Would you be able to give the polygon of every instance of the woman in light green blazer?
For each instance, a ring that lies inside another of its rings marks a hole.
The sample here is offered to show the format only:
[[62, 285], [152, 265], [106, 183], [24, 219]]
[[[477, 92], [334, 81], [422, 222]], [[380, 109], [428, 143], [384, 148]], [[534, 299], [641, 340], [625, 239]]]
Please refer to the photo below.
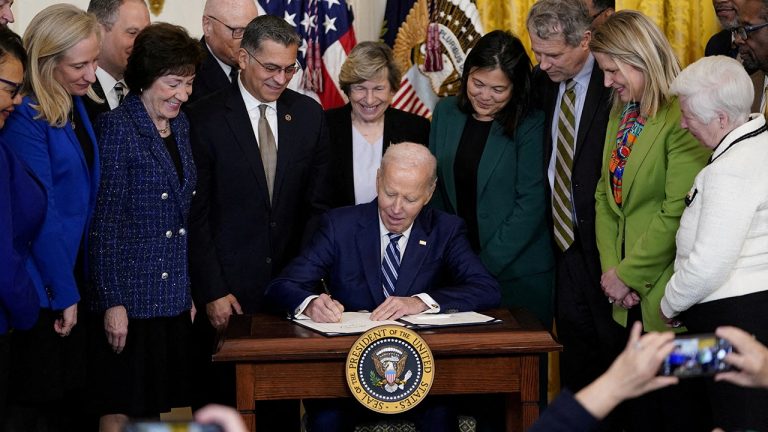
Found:
[[552, 319], [553, 261], [546, 219], [547, 198], [543, 170], [543, 114], [529, 109], [531, 63], [519, 39], [506, 32], [494, 31], [480, 39], [467, 57], [459, 96], [443, 99], [434, 110], [430, 136], [430, 148], [438, 160], [438, 187], [432, 200], [433, 206], [461, 216], [466, 221], [470, 242], [486, 267], [498, 280], [502, 288], [502, 306], [520, 306], [532, 311], [549, 328]]
[[660, 331], [668, 329], [658, 313], [666, 284], [672, 274], [675, 255], [675, 236], [685, 204], [685, 199], [695, 176], [706, 163], [709, 154], [680, 124], [679, 102], [669, 94], [670, 84], [680, 71], [679, 64], [669, 44], [655, 24], [637, 11], [619, 11], [594, 32], [590, 47], [605, 76], [605, 85], [614, 88], [614, 106], [607, 129], [604, 153], [603, 174], [596, 191], [596, 234], [603, 272], [601, 284], [609, 302], [614, 303], [613, 314], [615, 320], [625, 326], [631, 321], [642, 319], [645, 331]]
[[[708, 154], [689, 133], [680, 127], [679, 103], [670, 93], [670, 85], [681, 69], [668, 42], [655, 24], [647, 17], [636, 11], [618, 11], [595, 30], [589, 46], [604, 75], [604, 84], [613, 88], [614, 106], [607, 127], [602, 173], [596, 192], [596, 239], [602, 267], [601, 285], [608, 301], [613, 303], [613, 318], [621, 324], [629, 327], [633, 321], [642, 321], [645, 332], [669, 330], [658, 314], [667, 281], [672, 276], [675, 254], [675, 238], [686, 197], [696, 175], [707, 161]], [[645, 431], [711, 431], [711, 416], [703, 412], [706, 394], [699, 381], [686, 381], [627, 402], [625, 428], [628, 432]]]

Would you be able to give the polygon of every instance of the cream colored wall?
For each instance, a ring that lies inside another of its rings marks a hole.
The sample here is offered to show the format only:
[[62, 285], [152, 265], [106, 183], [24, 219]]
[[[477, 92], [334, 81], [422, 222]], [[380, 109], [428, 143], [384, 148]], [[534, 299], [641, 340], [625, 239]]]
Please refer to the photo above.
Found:
[[[184, 26], [194, 38], [202, 36], [201, 19], [205, 0], [165, 0], [162, 12], [157, 16], [151, 14], [151, 20], [168, 22]], [[383, 19], [386, 0], [349, 0], [355, 14], [354, 28], [358, 41], [378, 39], [379, 33]], [[9, 26], [18, 33], [22, 34], [27, 25], [37, 12], [46, 7], [61, 2], [54, 0], [15, 0], [13, 7], [15, 22]], [[88, 0], [71, 0], [64, 2], [76, 5], [84, 9], [88, 6]]]

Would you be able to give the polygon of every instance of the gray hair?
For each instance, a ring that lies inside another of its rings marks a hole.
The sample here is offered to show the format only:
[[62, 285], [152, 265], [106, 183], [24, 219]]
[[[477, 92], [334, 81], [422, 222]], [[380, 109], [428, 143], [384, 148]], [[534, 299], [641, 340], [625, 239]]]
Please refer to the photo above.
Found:
[[691, 64], [682, 71], [671, 84], [670, 93], [686, 99], [688, 110], [701, 122], [708, 123], [717, 116], [718, 110], [726, 113], [730, 122], [735, 125], [739, 125], [747, 121], [751, 108], [754, 96], [754, 90], [752, 81], [741, 63], [730, 57], [720, 55], [703, 58]]
[[530, 9], [526, 23], [528, 29], [541, 39], [547, 40], [560, 35], [568, 45], [574, 47], [579, 45], [584, 37], [584, 33], [590, 29], [591, 21], [588, 9], [582, 0], [539, 0]]
[[403, 142], [398, 144], [393, 144], [388, 147], [383, 156], [381, 162], [380, 171], [384, 171], [385, 165], [392, 164], [412, 170], [423, 167], [427, 169], [430, 174], [428, 180], [430, 185], [434, 185], [437, 179], [437, 161], [435, 157], [426, 146], [411, 142]]
[[246, 27], [240, 47], [250, 51], [258, 51], [263, 41], [268, 40], [275, 42], [287, 47], [294, 45], [299, 46], [301, 43], [301, 38], [294, 28], [284, 20], [276, 16], [268, 15], [262, 15], [253, 19]]
[[136, 1], [146, 5], [145, 0], [91, 0], [88, 5], [87, 12], [95, 15], [99, 23], [104, 26], [107, 30], [111, 30], [112, 26], [116, 22], [120, 6], [127, 1]]

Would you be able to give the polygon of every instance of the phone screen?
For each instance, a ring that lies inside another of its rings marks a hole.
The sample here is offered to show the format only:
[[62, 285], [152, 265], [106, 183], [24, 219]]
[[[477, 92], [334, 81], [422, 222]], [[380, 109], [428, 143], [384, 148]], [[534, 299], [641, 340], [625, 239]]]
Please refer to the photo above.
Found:
[[733, 369], [727, 364], [723, 360], [728, 353], [733, 351], [731, 344], [725, 340], [717, 337], [713, 334], [679, 335], [674, 341], [674, 349], [665, 359], [660, 371], [660, 375], [675, 376], [682, 378], [709, 375]]
[[123, 432], [222, 432], [222, 428], [217, 425], [213, 424], [204, 424], [193, 422], [183, 422], [173, 421], [169, 422], [155, 421], [134, 421], [136, 422], [131, 422], [124, 427]]

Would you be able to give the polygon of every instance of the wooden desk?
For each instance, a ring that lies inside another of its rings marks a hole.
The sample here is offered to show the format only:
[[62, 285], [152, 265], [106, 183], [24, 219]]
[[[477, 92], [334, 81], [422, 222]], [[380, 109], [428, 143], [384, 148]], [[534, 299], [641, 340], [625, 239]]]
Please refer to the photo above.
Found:
[[[553, 340], [550, 334], [527, 312], [520, 310], [492, 310], [485, 313], [503, 320], [501, 324], [461, 327], [418, 331], [429, 345], [435, 359], [435, 376], [430, 395], [498, 393], [507, 393], [506, 431], [525, 431], [539, 416], [539, 354], [561, 350], [562, 346]], [[229, 324], [222, 347], [214, 357], [214, 361], [236, 362], [236, 379], [237, 407], [251, 430], [255, 431], [255, 402], [261, 400], [351, 397], [346, 381], [344, 364], [348, 351], [358, 336], [326, 337], [280, 318], [268, 315], [234, 316]]]

